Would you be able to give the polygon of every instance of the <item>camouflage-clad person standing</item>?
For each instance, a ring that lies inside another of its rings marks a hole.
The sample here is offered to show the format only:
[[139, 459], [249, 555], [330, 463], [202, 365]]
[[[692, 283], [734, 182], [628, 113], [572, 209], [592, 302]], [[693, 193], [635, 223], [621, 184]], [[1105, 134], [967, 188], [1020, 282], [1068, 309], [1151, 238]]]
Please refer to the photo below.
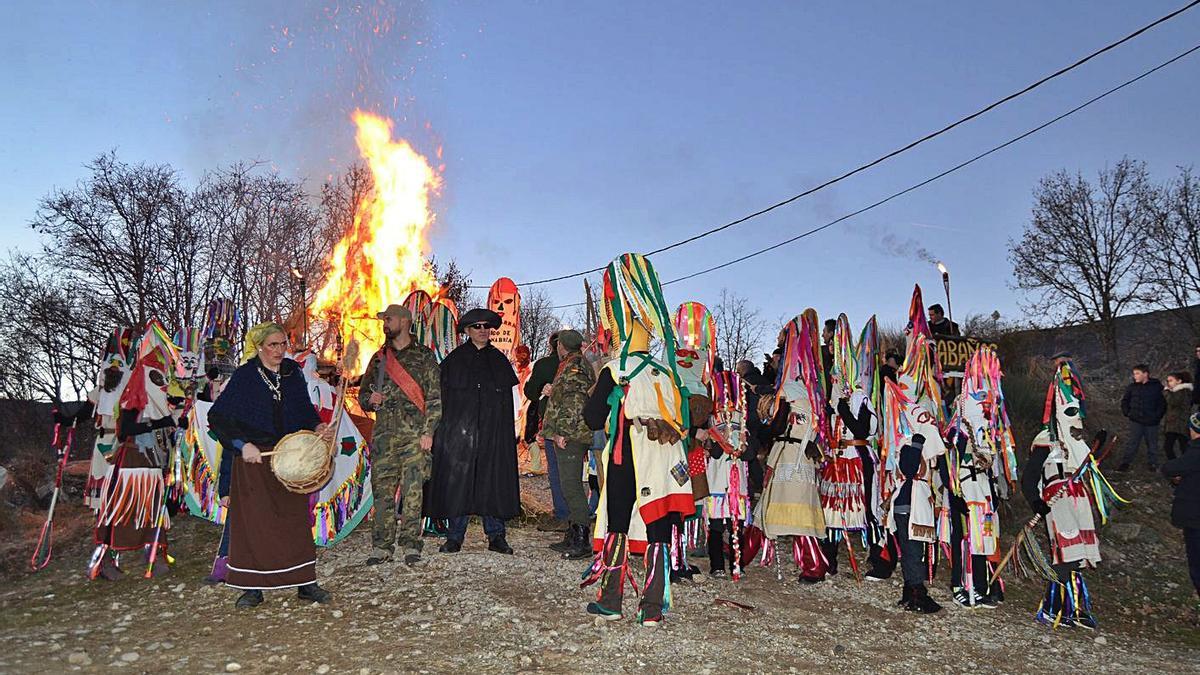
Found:
[[583, 482], [583, 466], [594, 434], [584, 421], [582, 411], [596, 380], [594, 369], [583, 357], [581, 350], [583, 341], [582, 335], [574, 330], [559, 331], [557, 346], [559, 365], [553, 381], [540, 435], [556, 454], [561, 488], [568, 506], [570, 526], [567, 538], [562, 544], [551, 547], [562, 552], [564, 558], [573, 559], [585, 558], [592, 554], [591, 538], [587, 526], [589, 510]]
[[[390, 560], [398, 543], [404, 554], [405, 564], [412, 565], [419, 561], [422, 547], [422, 489], [431, 472], [431, 451], [434, 432], [441, 418], [441, 401], [438, 365], [431, 350], [416, 342], [412, 333], [412, 313], [400, 305], [390, 305], [376, 316], [384, 321], [385, 346], [371, 358], [360, 384], [359, 401], [363, 409], [377, 413], [372, 440], [372, 489], [375, 501], [373, 529], [373, 552], [366, 562], [371, 566]], [[397, 537], [395, 505], [397, 485], [402, 499], [400, 532]]]

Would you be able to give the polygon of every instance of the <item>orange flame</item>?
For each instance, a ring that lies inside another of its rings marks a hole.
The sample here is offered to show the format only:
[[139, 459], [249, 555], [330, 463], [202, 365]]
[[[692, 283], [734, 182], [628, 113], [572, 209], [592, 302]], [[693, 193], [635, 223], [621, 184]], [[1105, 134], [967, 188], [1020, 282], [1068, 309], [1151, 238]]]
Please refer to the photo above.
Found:
[[413, 290], [423, 290], [436, 297], [440, 289], [425, 253], [427, 248], [424, 234], [435, 218], [429, 207], [430, 196], [439, 194], [442, 183], [441, 178], [424, 157], [402, 139], [392, 140], [392, 121], [358, 109], [352, 116], [357, 129], [356, 142], [373, 178], [373, 190], [357, 204], [351, 228], [336, 245], [328, 261], [324, 285], [316, 292], [309, 311], [316, 321], [325, 323], [327, 332], [322, 351], [327, 356], [332, 356], [330, 338], [336, 335], [346, 342], [356, 338], [365, 348], [360, 350], [357, 372], [361, 373], [375, 346], [383, 343], [382, 325], [374, 316], [389, 304], [399, 304]]

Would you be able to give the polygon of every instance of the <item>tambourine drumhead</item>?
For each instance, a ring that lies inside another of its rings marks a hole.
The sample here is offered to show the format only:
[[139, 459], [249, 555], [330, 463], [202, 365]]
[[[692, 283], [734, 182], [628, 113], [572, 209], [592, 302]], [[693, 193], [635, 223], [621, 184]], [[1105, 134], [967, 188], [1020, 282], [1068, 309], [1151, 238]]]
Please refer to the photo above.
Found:
[[329, 481], [333, 471], [333, 457], [328, 442], [320, 438], [316, 433], [309, 431], [300, 431], [284, 436], [274, 448], [275, 452], [271, 457], [271, 467], [278, 480], [291, 492], [306, 494], [317, 491]]

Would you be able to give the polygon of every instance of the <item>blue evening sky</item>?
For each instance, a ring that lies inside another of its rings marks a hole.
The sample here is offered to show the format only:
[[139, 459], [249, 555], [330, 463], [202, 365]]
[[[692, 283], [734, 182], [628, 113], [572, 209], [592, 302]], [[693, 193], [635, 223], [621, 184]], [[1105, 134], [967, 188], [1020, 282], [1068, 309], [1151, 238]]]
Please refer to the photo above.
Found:
[[[404, 135], [426, 154], [444, 145], [445, 183], [432, 244], [439, 258], [455, 258], [484, 286], [502, 274], [519, 282], [597, 267], [623, 251], [648, 250], [753, 211], [882, 154], [973, 110], [1184, 4], [1182, 0], [1131, 2], [923, 2], [395, 3], [368, 13], [390, 17], [390, 29], [377, 34], [367, 28], [380, 22], [352, 2], [15, 1], [6, 4], [0, 24], [0, 226], [8, 244], [30, 251], [38, 241], [27, 225], [41, 196], [84, 177], [84, 163], [112, 148], [127, 162], [170, 163], [191, 183], [207, 170], [241, 160], [264, 160], [283, 175], [303, 177], [312, 187], [356, 158], [349, 112], [357, 104], [388, 111]], [[666, 300], [715, 303], [723, 286], [749, 298], [771, 320], [814, 306], [824, 316], [846, 311], [857, 326], [873, 312], [892, 325], [901, 323], [914, 281], [926, 287], [927, 303], [942, 296], [937, 271], [913, 253], [920, 246], [946, 261], [953, 273], [956, 317], [975, 312], [1019, 316], [1005, 244], [1027, 221], [1037, 179], [1062, 168], [1090, 176], [1126, 155], [1145, 160], [1155, 178], [1166, 178], [1197, 158], [1200, 55], [1194, 55], [1048, 130], [913, 194], [823, 233], [732, 268], [669, 287]], [[766, 216], [655, 258], [664, 280], [724, 261], [859, 208], [1034, 126], [1198, 42], [1198, 8], [985, 117], [887, 163]], [[558, 304], [581, 301], [583, 285], [576, 279], [544, 286]]]

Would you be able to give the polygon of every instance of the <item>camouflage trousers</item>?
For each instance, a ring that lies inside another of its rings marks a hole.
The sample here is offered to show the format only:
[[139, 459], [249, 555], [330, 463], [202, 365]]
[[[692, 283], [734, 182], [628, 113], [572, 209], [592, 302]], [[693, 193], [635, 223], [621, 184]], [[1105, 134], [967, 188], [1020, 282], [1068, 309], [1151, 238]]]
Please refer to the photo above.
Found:
[[[378, 455], [372, 458], [372, 491], [374, 496], [373, 545], [378, 550], [393, 553], [397, 546], [405, 553], [419, 553], [422, 548], [423, 519], [422, 514], [422, 492], [424, 484], [431, 476], [431, 454], [420, 450], [417, 439], [413, 438], [411, 444], [402, 445], [396, 441], [379, 443]], [[396, 508], [397, 497], [400, 501], [400, 523], [398, 528]]]

